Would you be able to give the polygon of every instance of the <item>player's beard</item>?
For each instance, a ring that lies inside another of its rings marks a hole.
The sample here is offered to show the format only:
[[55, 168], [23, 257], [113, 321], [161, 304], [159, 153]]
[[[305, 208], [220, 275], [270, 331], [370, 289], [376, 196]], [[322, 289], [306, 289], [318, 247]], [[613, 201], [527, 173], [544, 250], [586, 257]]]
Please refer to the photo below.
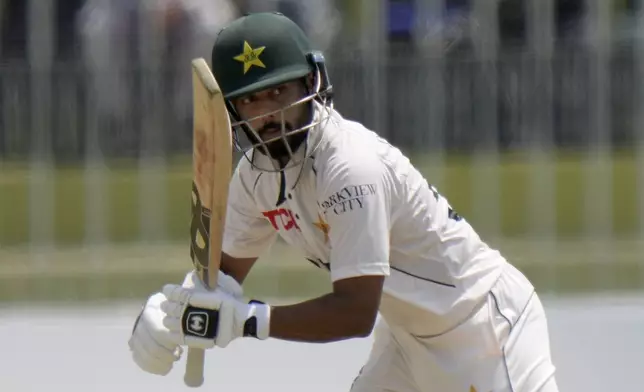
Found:
[[[261, 139], [261, 144], [255, 135], [251, 135], [254, 143], [259, 143], [257, 150], [265, 156], [268, 152], [269, 157], [278, 161], [282, 166], [286, 165], [295, 153], [301, 146], [306, 139], [308, 134], [308, 130], [296, 131], [305, 127], [313, 121], [313, 105], [307, 101], [306, 106], [294, 125], [291, 121], [271, 121], [263, 125], [256, 133]], [[269, 137], [262, 137], [270, 132], [275, 132]], [[264, 144], [264, 139], [272, 141]]]
[[[275, 122], [269, 122], [262, 127], [258, 132], [260, 136], [270, 132], [275, 132], [275, 136], [271, 136], [272, 141], [266, 143], [258, 148], [261, 153], [266, 155], [266, 151], [273, 159], [286, 162], [291, 158], [291, 154], [295, 152], [306, 138], [307, 132], [304, 131], [293, 134], [289, 134], [296, 128], [291, 123], [285, 122], [283, 126], [283, 131], [281, 125]], [[279, 135], [282, 131], [285, 136], [281, 136]]]

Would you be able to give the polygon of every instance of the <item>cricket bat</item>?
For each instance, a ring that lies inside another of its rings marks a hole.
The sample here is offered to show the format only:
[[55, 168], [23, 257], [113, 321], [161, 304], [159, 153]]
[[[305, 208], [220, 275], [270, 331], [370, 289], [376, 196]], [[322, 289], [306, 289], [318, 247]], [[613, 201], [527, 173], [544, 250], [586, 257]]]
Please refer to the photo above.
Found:
[[[231, 124], [221, 90], [206, 61], [202, 58], [192, 59], [193, 109], [193, 169], [190, 255], [197, 274], [207, 288], [212, 290], [216, 287], [219, 268], [229, 186], [233, 165]], [[204, 380], [204, 364], [205, 354], [204, 350], [192, 348], [188, 350], [184, 381], [187, 386], [194, 387], [201, 386]]]

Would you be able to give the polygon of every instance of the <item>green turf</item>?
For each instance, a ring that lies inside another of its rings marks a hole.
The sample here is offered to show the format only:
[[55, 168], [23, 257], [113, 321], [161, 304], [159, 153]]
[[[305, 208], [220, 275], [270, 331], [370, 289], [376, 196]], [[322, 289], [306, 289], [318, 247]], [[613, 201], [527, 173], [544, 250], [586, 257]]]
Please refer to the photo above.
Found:
[[[592, 168], [586, 163], [587, 156], [580, 153], [570, 152], [553, 154], [553, 160], [549, 163], [554, 170], [555, 181], [556, 235], [561, 236], [584, 236], [584, 201], [587, 173]], [[498, 173], [500, 190], [500, 234], [508, 237], [528, 235], [531, 229], [528, 200], [531, 175], [540, 171], [534, 169], [526, 155], [514, 154], [505, 154], [500, 157], [499, 163], [490, 169]], [[637, 190], [637, 169], [635, 156], [628, 152], [615, 152], [605, 164], [611, 168], [612, 181], [611, 185], [612, 205], [608, 206], [612, 211], [612, 229], [616, 236], [627, 235], [637, 235], [639, 228], [637, 206], [639, 196]], [[473, 194], [471, 178], [487, 169], [476, 164], [472, 157], [452, 156], [447, 159], [442, 180], [437, 184], [442, 193], [449, 199], [451, 204], [481, 232], [485, 232], [489, 221], [492, 217], [475, 215], [473, 206], [475, 198], [481, 196]], [[427, 155], [412, 156], [412, 161], [424, 173], [431, 172], [431, 164]], [[536, 213], [550, 214], [552, 212], [544, 210]]]
[[[72, 274], [66, 275], [62, 274], [54, 277], [44, 274], [32, 274], [14, 278], [0, 276], [0, 302], [27, 302], [31, 301], [48, 302], [76, 302], [131, 299], [138, 300], [160, 289], [165, 284], [171, 282], [180, 282], [183, 276], [183, 271], [153, 271], [149, 273], [116, 272], [81, 275]], [[559, 265], [551, 271], [543, 266], [531, 265], [520, 267], [541, 292], [564, 294], [609, 291], [631, 291], [644, 289], [642, 278], [644, 269], [641, 264], [632, 263], [626, 264], [589, 263], [581, 265]], [[308, 268], [285, 268], [281, 270], [263, 267], [252, 272], [245, 285], [245, 291], [248, 296], [260, 298], [315, 296], [329, 291], [330, 285], [327, 274], [312, 267]]]
[[[190, 267], [186, 245], [182, 243], [168, 244], [158, 245], [123, 245], [100, 248], [64, 248], [31, 254], [20, 248], [0, 249], [0, 301], [17, 302], [39, 301], [68, 302], [126, 299], [140, 300], [169, 282], [180, 282]], [[531, 240], [506, 239], [489, 240], [490, 245], [501, 250], [508, 260], [524, 271], [541, 292], [565, 294], [607, 291], [631, 291], [644, 289], [644, 264], [640, 261], [644, 242], [640, 240], [627, 240], [598, 242], [570, 239], [549, 245]], [[328, 273], [311, 265], [297, 251], [278, 241], [271, 251], [260, 259], [248, 278], [245, 288], [247, 295], [260, 298], [277, 297], [297, 297], [318, 295], [330, 289]]]
[[[169, 281], [179, 281], [189, 265], [187, 249], [184, 245], [188, 229], [191, 170], [190, 159], [168, 162], [160, 203], [165, 236], [157, 238], [159, 245], [141, 245], [139, 173], [134, 164], [127, 162], [112, 162], [105, 170], [105, 217], [108, 248], [102, 252], [104, 259], [93, 264], [89, 261], [97, 253], [94, 248], [84, 251], [80, 248], [87, 232], [86, 217], [85, 174], [81, 168], [59, 167], [53, 173], [54, 237], [57, 250], [40, 254], [45, 260], [41, 262], [25, 253], [29, 238], [29, 170], [25, 165], [0, 163], [0, 301], [82, 301], [86, 300], [140, 298]], [[453, 207], [469, 220], [486, 241], [496, 247], [531, 278], [540, 290], [560, 293], [611, 290], [638, 290], [644, 288], [644, 273], [641, 254], [644, 249], [638, 227], [637, 204], [640, 197], [636, 191], [637, 166], [631, 154], [615, 154], [610, 164], [612, 169], [612, 209], [614, 237], [599, 241], [584, 237], [584, 196], [587, 167], [582, 154], [567, 153], [558, 155], [551, 163], [556, 181], [556, 243], [549, 246], [530, 236], [529, 194], [531, 173], [536, 172], [523, 155], [503, 155], [498, 166], [485, 167], [474, 163], [470, 157], [450, 156], [445, 163], [441, 177], [431, 178], [436, 168], [428, 155], [413, 155], [412, 160], [450, 201]], [[278, 246], [275, 252], [252, 273], [247, 284], [247, 294], [259, 296], [297, 296], [318, 294], [330, 288], [325, 272], [312, 267], [295, 253]], [[474, 211], [474, 200], [485, 196], [473, 194], [472, 177], [484, 174], [490, 168], [498, 173], [500, 190], [500, 233], [492, 233], [485, 210]]]
[[[31, 301], [48, 302], [76, 302], [121, 299], [140, 299], [154, 291], [160, 290], [163, 284], [171, 282], [181, 282], [185, 273], [190, 269], [188, 247], [185, 243], [165, 244], [150, 244], [125, 245], [85, 248], [73, 247], [47, 250], [32, 253], [21, 247], [0, 249], [0, 302], [27, 302]], [[326, 271], [315, 268], [296, 251], [278, 242], [269, 253], [260, 260], [247, 280], [246, 291], [250, 296], [292, 296], [322, 293], [330, 287]]]
[[[140, 221], [139, 172], [134, 164], [120, 163], [107, 167], [105, 179], [108, 241], [119, 242], [131, 242], [142, 238]], [[531, 166], [523, 156], [503, 155], [500, 164], [490, 169], [498, 172], [500, 189], [500, 234], [504, 236], [521, 236], [530, 232], [528, 197]], [[83, 243], [86, 231], [85, 222], [86, 204], [83, 169], [73, 168], [57, 168], [54, 174], [54, 226], [52, 231], [58, 244], [68, 245]], [[29, 172], [23, 165], [0, 165], [0, 246], [16, 245], [29, 243]], [[556, 234], [563, 236], [584, 235], [583, 213], [584, 183], [586, 166], [583, 155], [570, 154], [558, 154], [554, 163], [556, 185]], [[467, 158], [455, 156], [448, 158], [444, 167], [444, 176], [436, 184], [452, 205], [480, 231], [485, 233], [489, 223], [499, 218], [476, 214], [473, 205], [474, 199], [485, 195], [473, 195], [471, 178], [484, 169]], [[612, 162], [612, 202], [613, 230], [618, 235], [635, 235], [639, 229], [636, 215], [638, 196], [635, 185], [637, 170], [635, 160], [631, 154], [614, 154]], [[180, 240], [185, 238], [189, 221], [189, 207], [191, 171], [190, 161], [185, 160], [168, 164], [164, 177], [165, 203], [159, 212], [165, 220], [165, 237], [161, 240]], [[427, 156], [413, 156], [413, 162], [425, 173], [431, 172], [432, 168]], [[544, 214], [552, 213], [544, 210]]]

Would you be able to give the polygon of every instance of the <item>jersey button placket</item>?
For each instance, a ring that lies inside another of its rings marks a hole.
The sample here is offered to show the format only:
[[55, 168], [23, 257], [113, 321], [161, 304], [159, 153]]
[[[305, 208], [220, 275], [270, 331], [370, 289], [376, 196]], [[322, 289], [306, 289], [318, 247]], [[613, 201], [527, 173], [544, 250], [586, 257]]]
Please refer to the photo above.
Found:
[[[294, 214], [295, 219], [299, 221], [300, 219], [300, 217], [298, 213], [293, 212]], [[292, 194], [293, 193], [289, 193], [287, 196], [288, 200], [292, 200], [293, 199]], [[292, 205], [291, 206], [292, 208]]]

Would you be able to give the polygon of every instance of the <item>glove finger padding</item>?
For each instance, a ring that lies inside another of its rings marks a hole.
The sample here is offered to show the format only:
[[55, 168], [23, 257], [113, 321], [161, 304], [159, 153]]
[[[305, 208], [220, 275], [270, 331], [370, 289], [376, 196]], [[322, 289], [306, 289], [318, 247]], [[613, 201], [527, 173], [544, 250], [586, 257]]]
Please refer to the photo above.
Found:
[[167, 300], [182, 305], [187, 304], [189, 298], [194, 291], [189, 289], [186, 289], [179, 285], [173, 284], [166, 284], [163, 288], [162, 292], [165, 296]]
[[165, 362], [172, 362], [178, 360], [179, 358], [176, 347], [170, 348], [165, 345], [158, 342], [150, 332], [149, 330], [141, 328], [137, 330], [131, 339], [131, 347], [136, 351], [142, 351], [146, 353], [151, 357], [157, 358]]
[[165, 375], [172, 369], [173, 363], [178, 360], [177, 356], [172, 353], [164, 352], [156, 352], [156, 356], [154, 353], [155, 352], [154, 347], [145, 342], [144, 339], [140, 337], [136, 339], [133, 339], [130, 346], [133, 352], [132, 356], [136, 364], [142, 369], [151, 373]]
[[[166, 316], [163, 321], [164, 326], [169, 330], [171, 334], [174, 333], [181, 331], [181, 321], [180, 317], [168, 316]], [[174, 337], [172, 338], [174, 342], [181, 345], [185, 343], [181, 340], [175, 340]]]
[[233, 299], [230, 295], [220, 290], [209, 292], [196, 292], [184, 294], [181, 296], [187, 299], [185, 302], [194, 307], [216, 310], [219, 310], [223, 302], [228, 298]]
[[152, 296], [151, 296], [143, 310], [140, 319], [135, 328], [134, 335], [138, 331], [143, 330], [152, 337], [156, 345], [173, 353], [176, 349], [176, 345], [169, 339], [168, 340], [167, 330], [163, 325], [163, 320], [166, 315], [162, 308], [166, 302], [166, 297], [163, 293], [158, 293]]
[[243, 296], [243, 290], [241, 286], [237, 281], [237, 280], [230, 276], [220, 271], [219, 272], [217, 285], [225, 292], [231, 295], [236, 298], [241, 299]]
[[[175, 302], [165, 301], [161, 303], [160, 309], [167, 315], [164, 318], [164, 326], [166, 318], [175, 318], [179, 319], [184, 311], [185, 305]], [[166, 328], [171, 329], [166, 324]]]
[[222, 302], [219, 311], [218, 323], [215, 341], [217, 346], [224, 348], [236, 337], [241, 336], [241, 333], [236, 333], [235, 322], [236, 318], [235, 305], [233, 301]]
[[161, 305], [166, 298], [162, 293], [157, 293], [149, 298], [139, 316], [136, 323], [128, 343], [134, 362], [143, 370], [150, 373], [160, 375], [165, 375], [172, 369], [173, 365], [181, 356], [181, 349], [170, 338], [169, 331], [164, 327], [162, 322], [164, 315], [161, 309]]
[[[236, 298], [243, 298], [243, 290], [240, 284], [232, 277], [219, 270], [218, 273], [217, 284], [217, 288], [219, 288]], [[207, 291], [207, 290], [203, 283], [194, 270], [185, 276], [182, 286], [185, 288], [192, 288], [196, 291]]]
[[143, 370], [149, 373], [164, 376], [168, 374], [172, 368], [172, 363], [168, 364], [161, 363], [153, 360], [138, 351], [133, 351], [132, 357], [137, 366]]

